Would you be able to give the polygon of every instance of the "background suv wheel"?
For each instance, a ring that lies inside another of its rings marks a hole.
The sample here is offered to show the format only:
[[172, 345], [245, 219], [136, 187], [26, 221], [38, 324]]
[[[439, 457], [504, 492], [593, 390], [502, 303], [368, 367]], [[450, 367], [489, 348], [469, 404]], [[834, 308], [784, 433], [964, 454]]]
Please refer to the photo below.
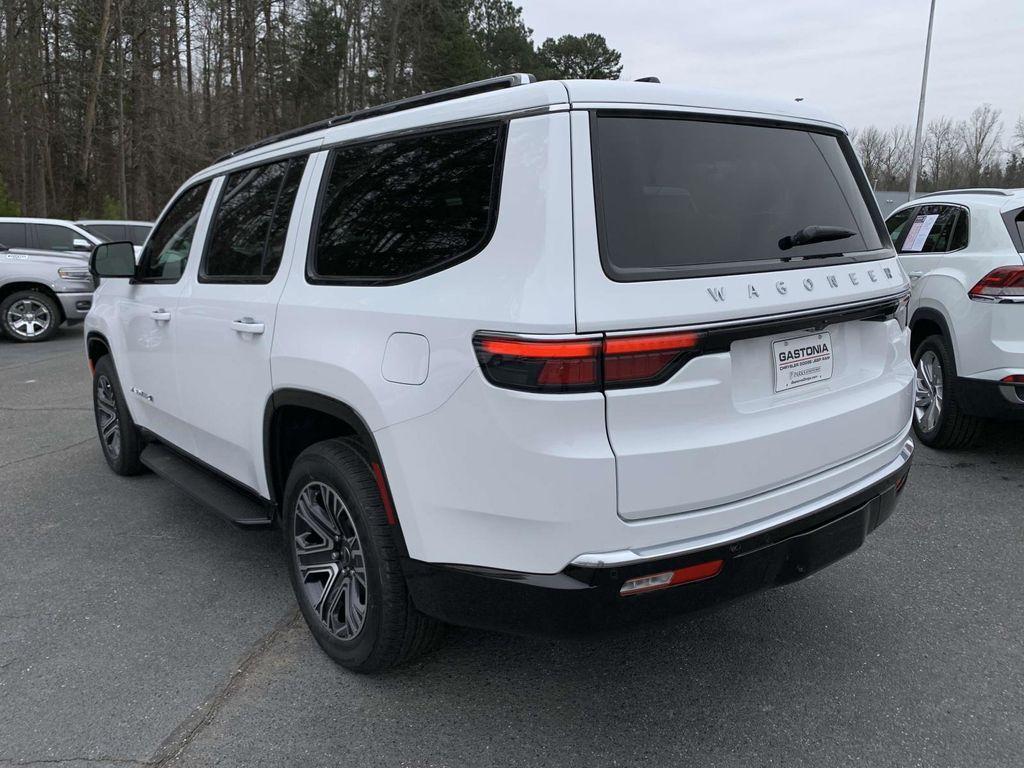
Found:
[[13, 292], [0, 303], [0, 325], [5, 333], [12, 339], [19, 342], [35, 342], [46, 341], [55, 334], [62, 320], [60, 310], [55, 301], [44, 293], [32, 290]]
[[955, 448], [969, 446], [978, 434], [981, 422], [976, 418], [965, 414], [960, 407], [956, 390], [956, 371], [954, 357], [948, 341], [941, 335], [932, 335], [924, 340], [915, 350], [913, 358], [916, 369], [916, 383], [914, 417], [914, 431], [923, 444], [936, 448]]
[[303, 616], [320, 647], [338, 663], [354, 671], [371, 672], [394, 666], [438, 644], [444, 626], [415, 609], [408, 594], [393, 536], [372, 471], [364, 455], [345, 440], [328, 440], [309, 447], [297, 458], [288, 478], [284, 501], [283, 534], [291, 581]]

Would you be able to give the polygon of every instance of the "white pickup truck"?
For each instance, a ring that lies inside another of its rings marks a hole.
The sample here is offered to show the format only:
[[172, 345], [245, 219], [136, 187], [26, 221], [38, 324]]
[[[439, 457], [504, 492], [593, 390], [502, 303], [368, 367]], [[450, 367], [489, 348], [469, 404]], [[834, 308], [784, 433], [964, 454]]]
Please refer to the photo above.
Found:
[[61, 323], [76, 324], [84, 319], [92, 304], [92, 294], [96, 284], [88, 269], [88, 254], [73, 251], [61, 252], [9, 247], [0, 242], [0, 334], [18, 342], [37, 342], [49, 340], [56, 332]]

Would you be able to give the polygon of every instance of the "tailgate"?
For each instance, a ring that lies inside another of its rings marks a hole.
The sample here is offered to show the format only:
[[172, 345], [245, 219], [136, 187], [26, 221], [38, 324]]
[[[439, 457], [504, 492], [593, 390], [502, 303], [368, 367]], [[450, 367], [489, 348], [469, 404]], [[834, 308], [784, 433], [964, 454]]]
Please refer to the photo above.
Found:
[[613, 335], [642, 330], [684, 328], [706, 335], [701, 352], [662, 384], [606, 390], [608, 438], [616, 456], [619, 516], [632, 520], [703, 510], [760, 495], [857, 459], [904, 433], [912, 408], [913, 370], [908, 358], [908, 335], [896, 320], [894, 308], [908, 287], [847, 137], [829, 129], [740, 118], [704, 117], [653, 110], [573, 113], [574, 225], [577, 331]]

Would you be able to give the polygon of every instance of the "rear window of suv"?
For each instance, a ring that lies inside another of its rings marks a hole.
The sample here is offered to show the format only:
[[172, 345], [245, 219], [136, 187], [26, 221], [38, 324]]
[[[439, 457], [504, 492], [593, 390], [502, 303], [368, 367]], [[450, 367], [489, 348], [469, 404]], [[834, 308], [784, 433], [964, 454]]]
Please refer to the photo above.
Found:
[[469, 258], [485, 246], [493, 226], [500, 177], [503, 128], [499, 125], [485, 125], [341, 146], [333, 152], [320, 206], [309, 277], [314, 280], [378, 284], [398, 282], [424, 276]]
[[[659, 116], [649, 117], [597, 114], [593, 130], [595, 182], [602, 261], [610, 278], [623, 281], [740, 273], [804, 266], [804, 259], [833, 257], [840, 263], [855, 259], [844, 255], [882, 249], [880, 231], [864, 198], [864, 183], [852, 165], [848, 142], [837, 135], [795, 127]], [[809, 226], [840, 227], [855, 233], [842, 239], [781, 248], [779, 241]]]

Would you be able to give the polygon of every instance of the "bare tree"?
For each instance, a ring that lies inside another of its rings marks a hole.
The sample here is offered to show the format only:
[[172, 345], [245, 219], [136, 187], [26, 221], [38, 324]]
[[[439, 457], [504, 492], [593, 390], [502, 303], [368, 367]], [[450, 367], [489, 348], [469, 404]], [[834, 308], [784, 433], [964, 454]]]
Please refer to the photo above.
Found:
[[984, 169], [995, 161], [1000, 148], [999, 144], [1002, 128], [1000, 121], [1001, 112], [986, 103], [974, 110], [969, 118], [959, 124], [958, 131], [964, 154], [968, 183], [973, 186], [979, 184]]

